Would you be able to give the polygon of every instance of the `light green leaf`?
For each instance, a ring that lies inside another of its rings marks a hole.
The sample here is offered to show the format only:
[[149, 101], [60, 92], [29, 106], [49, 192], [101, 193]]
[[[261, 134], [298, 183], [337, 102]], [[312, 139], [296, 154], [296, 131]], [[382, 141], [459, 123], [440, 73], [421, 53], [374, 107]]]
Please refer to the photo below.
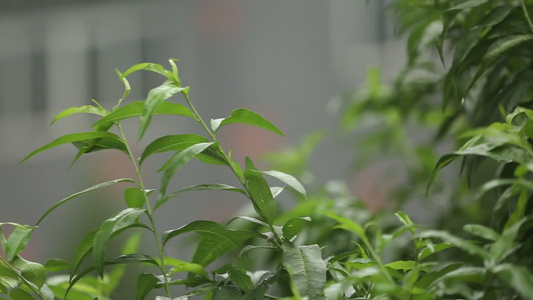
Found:
[[24, 300], [34, 300], [36, 299], [27, 292], [19, 288], [15, 288], [13, 289], [12, 289], [9, 295], [11, 298], [9, 299]]
[[162, 105], [164, 101], [168, 99], [174, 95], [180, 92], [188, 89], [190, 87], [183, 87], [177, 86], [173, 83], [168, 81], [157, 87], [152, 89], [148, 94], [147, 98], [144, 102], [144, 106], [142, 114], [140, 117], [139, 136], [139, 140], [141, 140], [150, 122], [153, 115], [158, 108]]
[[144, 206], [145, 200], [145, 196], [144, 192], [140, 189], [136, 187], [132, 187], [124, 190], [124, 197], [127, 204], [129, 208], [141, 208]]
[[103, 276], [104, 258], [104, 252], [108, 241], [113, 234], [126, 228], [134, 224], [138, 223], [138, 219], [141, 214], [145, 212], [145, 209], [128, 208], [115, 215], [114, 217], [107, 220], [100, 226], [94, 238], [93, 250], [94, 264], [98, 275]]
[[190, 191], [209, 190], [221, 190], [232, 191], [240, 193], [244, 195], [247, 195], [245, 191], [241, 189], [231, 186], [223, 184], [200, 184], [186, 187], [181, 189], [166, 196], [159, 198], [156, 203], [154, 207], [154, 211], [170, 200], [178, 197], [179, 194]]
[[268, 229], [271, 227], [266, 223], [256, 218], [245, 216], [237, 216], [233, 218], [227, 223], [229, 224], [236, 220], [240, 219], [248, 221], [262, 226]]
[[212, 120], [211, 125], [214, 131], [216, 131], [225, 125], [235, 123], [239, 123], [246, 124], [262, 128], [271, 131], [280, 135], [285, 136], [279, 129], [270, 122], [264, 118], [260, 115], [247, 109], [242, 108], [232, 111], [231, 116], [224, 119], [219, 122], [220, 119]]
[[116, 73], [119, 78], [123, 84], [124, 86], [124, 92], [122, 98], [118, 100], [118, 102], [114, 108], [113, 106], [113, 110], [115, 110], [119, 107], [121, 103], [129, 94], [131, 90], [131, 87], [129, 82], [126, 78], [119, 70], [115, 68]]
[[421, 277], [418, 281], [415, 286], [420, 288], [425, 289], [436, 280], [440, 278], [446, 274], [455, 270], [456, 270], [462, 266], [462, 264], [458, 263], [454, 264], [451, 264], [444, 267], [441, 270], [427, 273]]
[[477, 224], [468, 224], [463, 227], [465, 231], [491, 241], [495, 241], [499, 239], [500, 235], [496, 232], [490, 228]]
[[519, 293], [526, 299], [530, 298], [533, 294], [533, 276], [529, 270], [524, 266], [515, 265], [509, 264], [502, 264], [494, 267], [494, 272], [505, 282]]
[[214, 143], [211, 142], [204, 143], [199, 143], [191, 146], [178, 153], [169, 160], [168, 167], [164, 171], [161, 183], [160, 190], [160, 195], [163, 196], [166, 194], [166, 190], [169, 182], [176, 172], [184, 166], [188, 162], [206, 149]]
[[258, 172], [250, 158], [246, 157], [246, 169], [244, 175], [246, 181], [246, 185], [250, 195], [255, 210], [259, 215], [265, 219], [268, 224], [272, 224], [275, 217], [276, 209], [276, 205], [273, 198], [270, 188], [268, 184], [259, 171]]
[[135, 298], [135, 300], [143, 300], [149, 292], [153, 290], [160, 281], [158, 277], [153, 274], [149, 273], [142, 273], [138, 276], [137, 283], [137, 292]]
[[91, 105], [84, 105], [86, 106], [76, 107], [72, 107], [65, 110], [64, 110], [55, 116], [51, 122], [50, 125], [54, 124], [55, 122], [61, 119], [72, 115], [84, 113], [92, 114], [102, 116], [109, 114], [109, 111], [100, 107], [96, 107]]
[[47, 261], [44, 265], [46, 271], [51, 272], [57, 272], [69, 269], [72, 265], [70, 263], [64, 260], [56, 258], [52, 258]]
[[290, 240], [299, 233], [304, 226], [309, 222], [311, 221], [311, 218], [307, 217], [298, 217], [296, 218], [292, 218], [285, 223], [282, 228], [283, 236], [286, 240]]
[[406, 213], [402, 211], [398, 211], [395, 215], [403, 224], [409, 226], [414, 224], [410, 218]]
[[321, 294], [326, 285], [326, 263], [322, 260], [320, 248], [318, 245], [295, 246], [295, 245], [289, 242], [285, 242], [282, 246], [283, 251], [283, 255], [282, 259], [283, 265], [290, 275], [291, 279], [300, 295], [312, 300], [315, 299], [323, 299]]
[[128, 76], [134, 72], [141, 70], [150, 71], [160, 74], [164, 76], [168, 79], [170, 79], [171, 72], [165, 69], [162, 65], [153, 63], [141, 63], [135, 65], [131, 67], [123, 73], [121, 77], [125, 77], [124, 78]]
[[408, 260], [410, 261], [395, 261], [384, 265], [387, 267], [391, 268], [395, 270], [404, 270], [404, 271], [413, 269], [416, 265], [415, 261], [414, 261]]
[[326, 212], [325, 215], [335, 220], [340, 223], [340, 224], [335, 227], [337, 228], [341, 228], [345, 230], [350, 231], [354, 233], [358, 236], [363, 239], [367, 239], [366, 238], [365, 230], [358, 224], [351, 220], [337, 215], [331, 212]]
[[420, 261], [427, 257], [431, 255], [439, 252], [446, 249], [453, 247], [453, 244], [449, 243], [439, 243], [437, 244], [432, 244], [425, 247], [419, 252], [418, 257]]
[[79, 267], [81, 263], [88, 255], [92, 250], [95, 236], [99, 228], [96, 229], [88, 233], [77, 246], [72, 261], [72, 266], [70, 276], [73, 277]]
[[517, 222], [513, 225], [505, 229], [501, 235], [496, 241], [496, 242], [491, 245], [491, 251], [492, 257], [494, 261], [499, 262], [506, 258], [510, 254], [515, 250], [515, 240], [518, 233], [522, 225], [527, 219], [523, 218]]
[[443, 240], [454, 245], [459, 248], [469, 253], [470, 254], [475, 255], [483, 259], [487, 259], [489, 256], [488, 252], [484, 249], [468, 241], [453, 235], [445, 231], [429, 230], [422, 232], [420, 236], [424, 238], [438, 238]]
[[30, 158], [35, 155], [46, 150], [62, 145], [75, 142], [86, 141], [101, 138], [107, 138], [114, 139], [123, 143], [123, 141], [116, 135], [112, 133], [106, 132], [101, 132], [97, 131], [95, 132], [87, 132], [77, 133], [65, 135], [55, 140], [50, 143], [35, 150], [25, 157], [19, 164], [22, 163]]
[[19, 253], [23, 251], [29, 240], [35, 228], [27, 225], [20, 225], [15, 227], [3, 246], [8, 261], [13, 261]]
[[81, 191], [71, 195], [63, 199], [54, 205], [44, 213], [42, 217], [40, 218], [36, 224], [37, 227], [40, 224], [44, 218], [58, 207], [64, 204], [74, 198], [81, 195], [91, 191], [112, 185], [113, 185], [120, 182], [126, 182], [135, 183], [135, 181], [129, 178], [120, 178], [122, 179], [117, 179], [100, 183]]
[[27, 280], [32, 283], [40, 289], [43, 285], [46, 277], [46, 270], [44, 266], [40, 264], [26, 260], [19, 256], [16, 256], [12, 262], [12, 265], [20, 271], [22, 276]]
[[168, 273], [171, 275], [176, 273], [183, 272], [188, 272], [200, 275], [203, 277], [208, 278], [208, 275], [203, 266], [199, 264], [186, 262], [172, 257], [166, 257], [165, 260], [165, 265], [170, 266], [171, 266], [171, 268]]
[[[94, 127], [106, 125], [113, 122], [129, 118], [141, 116], [144, 110], [144, 102], [141, 101], [137, 102], [131, 102], [109, 114], [102, 118], [91, 126]], [[167, 102], [163, 102], [153, 110], [153, 115], [180, 115], [195, 118], [191, 111], [187, 107], [183, 105], [178, 103]]]
[[271, 171], [261, 171], [262, 173], [276, 178], [280, 180], [285, 183], [299, 193], [305, 198], [306, 198], [306, 191], [302, 184], [293, 176], [289, 174], [279, 171], [273, 170], [269, 170]]
[[178, 135], [169, 135], [161, 137], [155, 140], [148, 145], [143, 152], [140, 158], [140, 164], [149, 156], [156, 153], [162, 153], [170, 151], [180, 151], [185, 149], [195, 144], [209, 142], [209, 140], [205, 137], [193, 134], [182, 134]]

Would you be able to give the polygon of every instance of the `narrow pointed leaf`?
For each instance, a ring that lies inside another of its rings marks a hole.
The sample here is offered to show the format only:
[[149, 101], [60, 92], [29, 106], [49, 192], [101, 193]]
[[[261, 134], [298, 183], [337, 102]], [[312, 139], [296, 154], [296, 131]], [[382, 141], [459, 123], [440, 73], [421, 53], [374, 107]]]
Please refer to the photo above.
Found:
[[145, 201], [145, 197], [144, 192], [140, 189], [136, 187], [132, 187], [124, 190], [124, 197], [127, 204], [129, 208], [142, 208], [144, 205]]
[[246, 181], [246, 185], [248, 190], [256, 212], [265, 219], [268, 224], [272, 224], [275, 217], [276, 210], [276, 206], [269, 186], [266, 180], [262, 177], [261, 173], [257, 170], [250, 159], [246, 157], [246, 170], [244, 174]]
[[499, 239], [500, 235], [496, 232], [490, 228], [477, 224], [468, 224], [463, 227], [465, 231], [491, 241], [495, 241]]
[[162, 66], [163, 65], [152, 63], [141, 63], [135, 65], [131, 67], [123, 73], [121, 77], [126, 77], [135, 72], [141, 70], [147, 71], [151, 71], [162, 75], [168, 78], [171, 73]]
[[[137, 102], [131, 102], [100, 119], [100, 120], [93, 124], [92, 127], [100, 126], [117, 121], [129, 118], [141, 116], [144, 110], [144, 102], [141, 101]], [[179, 115], [186, 116], [190, 117], [194, 119], [194, 115], [192, 113], [187, 107], [183, 105], [178, 103], [167, 102], [163, 102], [153, 110], [153, 115]]]
[[269, 170], [271, 171], [262, 171], [262, 173], [276, 178], [280, 180], [299, 193], [305, 198], [306, 198], [306, 191], [302, 184], [293, 176], [289, 174], [279, 171], [273, 170]]
[[246, 293], [250, 292], [254, 287], [254, 285], [249, 275], [246, 274], [245, 270], [242, 269], [230, 264], [226, 264], [226, 265], [214, 271], [215, 274], [228, 274], [228, 278], [232, 281], [238, 286]]
[[489, 255], [486, 250], [468, 241], [453, 235], [447, 232], [443, 231], [432, 230], [428, 230], [421, 233], [421, 237], [426, 238], [438, 238], [443, 240], [454, 245], [459, 248], [469, 253], [470, 254], [475, 255], [483, 259], [487, 259]]
[[100, 227], [96, 233], [94, 240], [93, 251], [94, 262], [98, 275], [103, 276], [104, 258], [104, 252], [108, 241], [114, 233], [118, 232], [125, 228], [134, 224], [138, 223], [138, 218], [141, 214], [145, 212], [145, 209], [127, 208], [119, 213], [115, 216], [105, 221]]
[[297, 290], [301, 296], [308, 297], [308, 299], [323, 299], [321, 294], [326, 285], [326, 263], [322, 260], [320, 248], [318, 245], [296, 246], [286, 241], [282, 246], [283, 252], [282, 262], [284, 267], [288, 271], [292, 281], [293, 281]]
[[189, 88], [177, 86], [173, 83], [167, 81], [160, 86], [152, 89], [148, 94], [147, 98], [144, 102], [144, 106], [142, 114], [140, 117], [139, 136], [137, 137], [141, 140], [148, 127], [152, 117], [156, 110], [162, 105], [164, 101], [176, 94]]
[[211, 121], [212, 126], [215, 131], [219, 129], [223, 126], [229, 124], [235, 123], [239, 123], [246, 124], [258, 127], [271, 131], [280, 135], [285, 136], [280, 130], [269, 121], [264, 118], [260, 115], [247, 109], [242, 108], [232, 111], [231, 116], [226, 118], [219, 122], [220, 119]]
[[87, 234], [77, 246], [72, 261], [72, 267], [70, 273], [70, 277], [73, 278], [77, 270], [82, 262], [89, 254], [92, 250], [94, 243], [94, 239], [98, 229], [98, 227]]
[[187, 262], [170, 257], [166, 257], [165, 260], [165, 264], [172, 267], [169, 271], [170, 275], [181, 272], [188, 272], [200, 275], [203, 277], [208, 278], [208, 275], [205, 269], [202, 265]]
[[52, 258], [47, 261], [44, 265], [44, 266], [48, 272], [56, 272], [63, 271], [69, 269], [70, 269], [71, 265], [70, 263], [64, 260], [59, 259], [55, 258]]
[[170, 180], [178, 170], [180, 170], [184, 165], [203, 151], [213, 144], [211, 141], [206, 143], [199, 143], [191, 146], [187, 148], [180, 152], [169, 160], [168, 167], [164, 171], [161, 183], [160, 192], [161, 195], [165, 195], [168, 184]]
[[96, 107], [91, 105], [84, 105], [86, 106], [76, 107], [72, 107], [65, 110], [64, 110], [55, 116], [51, 122], [50, 125], [54, 124], [55, 122], [59, 120], [72, 115], [85, 113], [88, 114], [92, 114], [102, 116], [109, 114], [109, 111], [100, 107]]
[[498, 276], [502, 280], [521, 294], [524, 299], [532, 298], [531, 297], [533, 294], [533, 276], [531, 272], [524, 266], [508, 264], [502, 264], [495, 267], [494, 271]]
[[91, 191], [112, 185], [113, 185], [120, 182], [126, 182], [135, 183], [135, 181], [131, 179], [127, 178], [120, 178], [122, 179], [118, 179], [104, 182], [100, 183], [81, 191], [71, 195], [63, 199], [54, 205], [44, 213], [42, 217], [40, 218], [36, 224], [37, 227], [40, 224], [44, 218], [58, 207], [64, 204], [74, 198], [81, 195]]
[[122, 140], [116, 135], [112, 133], [106, 132], [84, 132], [80, 133], [77, 133], [65, 135], [55, 140], [50, 143], [35, 150], [25, 157], [20, 163], [22, 163], [30, 158], [35, 155], [46, 150], [62, 145], [71, 143], [76, 142], [91, 140], [101, 138], [108, 138], [115, 139], [122, 142]]
[[[196, 144], [202, 143], [209, 142], [205, 137], [193, 134], [183, 134], [179, 135], [169, 135], [161, 137], [155, 140], [148, 145], [143, 152], [140, 158], [140, 164], [142, 164], [146, 158], [153, 154], [166, 152], [171, 151], [181, 151], [187, 148]], [[208, 151], [204, 152], [208, 154]]]
[[137, 283], [137, 290], [135, 298], [135, 300], [143, 300], [149, 292], [153, 290], [160, 281], [158, 277], [153, 274], [147, 273], [142, 273], [138, 276]]
[[236, 220], [240, 219], [248, 221], [262, 226], [266, 228], [270, 228], [270, 226], [266, 223], [256, 218], [245, 216], [238, 216], [233, 218], [227, 223], [229, 224]]

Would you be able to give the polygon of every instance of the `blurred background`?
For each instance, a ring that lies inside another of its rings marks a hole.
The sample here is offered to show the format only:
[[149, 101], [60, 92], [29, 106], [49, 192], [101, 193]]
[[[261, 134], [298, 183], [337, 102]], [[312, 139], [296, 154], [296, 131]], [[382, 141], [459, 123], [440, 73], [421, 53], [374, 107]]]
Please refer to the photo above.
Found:
[[[66, 196], [105, 180], [135, 176], [125, 156], [118, 152], [102, 152], [84, 156], [71, 168], [70, 164], [76, 153], [73, 146], [62, 146], [17, 165], [31, 151], [64, 134], [88, 130], [94, 119], [89, 116], [71, 117], [47, 126], [57, 113], [69, 107], [87, 105], [93, 98], [109, 110], [123, 94], [123, 88], [113, 69], [125, 70], [136, 63], [153, 62], [168, 66], [168, 58], [177, 58], [182, 84], [191, 86], [191, 99], [205, 119], [227, 117], [234, 108], [244, 107], [260, 113], [286, 133], [286, 139], [259, 129], [234, 125], [221, 129], [221, 139], [226, 149], [232, 148], [238, 161], [243, 161], [245, 155], [259, 161], [264, 153], [281, 150], [300, 141], [304, 135], [316, 130], [338, 129], [338, 115], [326, 113], [330, 100], [340, 93], [363, 84], [369, 67], [379, 66], [385, 79], [390, 78], [404, 65], [404, 43], [394, 38], [394, 22], [386, 12], [387, 1], [338, 0], [332, 1], [304, 0], [280, 1], [237, 0], [123, 1], [0, 0], [0, 220], [33, 225], [46, 209]], [[75, 233], [90, 231], [124, 205], [122, 194], [123, 185], [81, 196], [51, 214], [35, 233], [25, 254], [28, 259], [40, 261], [51, 254], [70, 260], [74, 247], [82, 237]], [[311, 158], [310, 169], [318, 183], [337, 179], [352, 182], [354, 193], [372, 193], [372, 181], [378, 177], [379, 170], [362, 170], [354, 175], [347, 170], [356, 141], [321, 142]], [[190, 198], [179, 198], [159, 212], [162, 229], [176, 228], [194, 219], [227, 220], [245, 203], [244, 199], [222, 198], [230, 196], [201, 192]], [[150, 141], [164, 134], [201, 133], [199, 126], [188, 119], [161, 117], [154, 121], [142, 142], [136, 145], [137, 121], [127, 121], [129, 141], [135, 145], [137, 153]], [[207, 182], [234, 183], [227, 172], [193, 162], [174, 178], [170, 190], [188, 185]], [[162, 82], [160, 77], [138, 73], [129, 76], [133, 90], [127, 101], [143, 100], [149, 90]], [[143, 171], [149, 186], [157, 188], [160, 175], [154, 172], [168, 156], [152, 157]]]

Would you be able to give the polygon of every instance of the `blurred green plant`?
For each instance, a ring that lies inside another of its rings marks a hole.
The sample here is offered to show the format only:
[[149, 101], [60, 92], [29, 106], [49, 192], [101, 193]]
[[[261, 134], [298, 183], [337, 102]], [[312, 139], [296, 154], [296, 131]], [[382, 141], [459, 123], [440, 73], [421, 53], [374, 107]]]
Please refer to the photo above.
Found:
[[[408, 64], [390, 87], [382, 83], [377, 70], [370, 70], [367, 88], [344, 94], [343, 125], [347, 128], [359, 127], [366, 119], [377, 120], [366, 141], [366, 157], [384, 158], [376, 148], [386, 144], [393, 153], [405, 160], [408, 182], [389, 196], [401, 211], [370, 213], [362, 202], [351, 197], [344, 183], [331, 182], [308, 193], [297, 178], [308, 185], [313, 183], [306, 166], [312, 150], [324, 134], [311, 135], [299, 146], [268, 157], [278, 170], [259, 171], [248, 157], [243, 169], [219, 143], [216, 132], [231, 123], [242, 123], [263, 128], [282, 135], [281, 131], [263, 117], [247, 109], [235, 109], [229, 117], [205, 122], [189, 98], [189, 87], [182, 87], [175, 61], [170, 59], [170, 70], [153, 63], [138, 64], [118, 75], [125, 87], [125, 93], [112, 110], [107, 110], [98, 104], [66, 109], [51, 122], [73, 115], [89, 113], [100, 117], [91, 131], [66, 135], [30, 153], [23, 161], [43, 151], [71, 143], [79, 149], [74, 161], [85, 154], [103, 150], [119, 150], [129, 157], [137, 175], [137, 179], [123, 178], [100, 183], [65, 198], [49, 209], [34, 226], [0, 222], [0, 230], [9, 225], [13, 229], [9, 235], [0, 232], [0, 244], [6, 255], [0, 259], [0, 296], [9, 299], [121, 299], [115, 290], [127, 264], [137, 263], [141, 270], [135, 286], [137, 300], [156, 294], [156, 299], [187, 299], [199, 296], [211, 299], [533, 299], [533, 282], [531, 253], [533, 149], [531, 145], [533, 122], [531, 74], [533, 67], [530, 48], [533, 44], [532, 1], [444, 0], [397, 0], [392, 7], [397, 14], [399, 31], [407, 34]], [[38, 225], [57, 208], [85, 193], [122, 182], [130, 184], [124, 191], [125, 207], [82, 238], [70, 262], [54, 259], [42, 264], [26, 260], [20, 255]], [[156, 211], [181, 194], [199, 190], [227, 191], [248, 199], [254, 213], [234, 217], [227, 226], [208, 220], [196, 220], [181, 227], [160, 233], [156, 223]], [[143, 137], [153, 116], [161, 114], [176, 115], [194, 120], [205, 130], [205, 136], [185, 133], [160, 137], [148, 144], [138, 159], [133, 155], [121, 125], [123, 119], [139, 117], [139, 140]], [[227, 166], [241, 185], [237, 187], [219, 183], [204, 183], [167, 192], [171, 178], [194, 157], [207, 164]], [[453, 198], [449, 209], [440, 211], [441, 224], [434, 229], [415, 223], [401, 208], [411, 199], [434, 193], [437, 181], [439, 192], [447, 188]], [[163, 83], [149, 92], [146, 101], [121, 104], [131, 90], [126, 76], [140, 70], [158, 73], [164, 77]], [[175, 153], [161, 166], [162, 180], [157, 190], [145, 187], [140, 171], [145, 160], [152, 155], [165, 152]], [[201, 236], [190, 262], [167, 256], [167, 242], [190, 231]], [[464, 159], [461, 168], [471, 183], [469, 191], [437, 174], [458, 158]], [[124, 244], [120, 257], [107, 257], [106, 248], [109, 241], [124, 231], [135, 232]], [[292, 209], [282, 209], [274, 200], [286, 188], [295, 195], [296, 203]], [[152, 235], [156, 254], [141, 253], [138, 246], [143, 229]], [[455, 142], [458, 149], [442, 156], [434, 149], [446, 139]], [[171, 286], [185, 286], [189, 290], [176, 298]], [[283, 182], [283, 187], [270, 186], [264, 174]], [[180, 92], [186, 105], [167, 101]], [[413, 134], [421, 131], [432, 138], [413, 141]], [[223, 256], [233, 251], [235, 256]]]

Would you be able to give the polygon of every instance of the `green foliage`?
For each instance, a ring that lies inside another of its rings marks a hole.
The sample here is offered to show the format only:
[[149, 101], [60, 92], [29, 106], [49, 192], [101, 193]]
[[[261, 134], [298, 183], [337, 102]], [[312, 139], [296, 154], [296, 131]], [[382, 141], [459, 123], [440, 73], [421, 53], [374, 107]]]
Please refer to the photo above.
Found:
[[[533, 10], [531, 1], [444, 0], [436, 1], [399, 0], [393, 3], [399, 31], [407, 34], [408, 62], [391, 87], [381, 82], [378, 69], [369, 70], [367, 87], [340, 96], [344, 108], [341, 122], [347, 134], [370, 120], [377, 124], [363, 140], [364, 147], [354, 162], [354, 168], [371, 158], [383, 159], [389, 155], [402, 158], [406, 183], [388, 195], [397, 208], [406, 209], [403, 205], [426, 194], [429, 199], [437, 191], [451, 198], [448, 208], [437, 210], [439, 221], [431, 225], [415, 223], [405, 211], [371, 213], [360, 200], [351, 197], [342, 183], [330, 182], [308, 193], [302, 183], [311, 184], [313, 180], [306, 166], [315, 145], [327, 135], [320, 133], [311, 134], [299, 146], [267, 157], [278, 170], [258, 170], [251, 158], [246, 158], [244, 170], [220, 144], [216, 133], [228, 124], [240, 123], [265, 129], [284, 136], [278, 128], [259, 114], [243, 108], [234, 110], [229, 117], [216, 119], [206, 123], [189, 98], [189, 87], [182, 87], [175, 59], [169, 60], [170, 69], [155, 63], [141, 63], [117, 74], [125, 89], [124, 94], [109, 111], [97, 104], [65, 109], [52, 119], [52, 123], [81, 114], [90, 114], [99, 119], [91, 126], [92, 130], [62, 136], [30, 153], [22, 162], [41, 152], [72, 143], [78, 150], [74, 160], [97, 151], [119, 150], [129, 158], [138, 176], [134, 179], [122, 178], [93, 185], [58, 202], [45, 212], [35, 227], [13, 223], [0, 223], [0, 245], [6, 256], [0, 258], [0, 296], [7, 299], [121, 299], [116, 290], [129, 263], [138, 265], [134, 299], [187, 299], [198, 296], [213, 299], [533, 299], [533, 262], [530, 258], [532, 214], [533, 132], [533, 62], [530, 49], [533, 43], [533, 25], [529, 16]], [[124, 207], [80, 240], [70, 262], [54, 259], [42, 264], [24, 259], [21, 255], [35, 229], [58, 208], [86, 193], [122, 182], [130, 184], [124, 190]], [[208, 220], [197, 220], [162, 233], [156, 225], [156, 211], [180, 195], [202, 190], [231, 191], [247, 198], [255, 214], [234, 217], [227, 225]], [[121, 124], [124, 119], [139, 118], [138, 139], [142, 139], [156, 115], [171, 115], [197, 122], [206, 134], [179, 133], [156, 138], [144, 148], [139, 159], [134, 156]], [[238, 187], [223, 183], [201, 183], [168, 192], [171, 182], [184, 166], [193, 159], [229, 168], [239, 183]], [[125, 103], [131, 88], [126, 77], [138, 71], [153, 72], [163, 77], [162, 83], [150, 90], [145, 101]], [[167, 256], [169, 241], [192, 231], [200, 237], [190, 262]], [[166, 151], [174, 154], [157, 170], [162, 173], [159, 188], [147, 188], [140, 170], [147, 158]], [[440, 174], [462, 158], [461, 171], [467, 176], [470, 192]], [[107, 250], [110, 241], [122, 233], [130, 234], [119, 256], [112, 257]], [[293, 194], [297, 202], [291, 209], [282, 209], [274, 199], [286, 189]], [[141, 230], [153, 236], [156, 253], [144, 253], [140, 248]], [[450, 141], [459, 146], [443, 155], [435, 150]], [[187, 286], [187, 293], [176, 298], [173, 286]], [[414, 141], [413, 131], [433, 138]], [[282, 183], [282, 187], [271, 186], [264, 175]], [[13, 229], [6, 236], [5, 228]]]

